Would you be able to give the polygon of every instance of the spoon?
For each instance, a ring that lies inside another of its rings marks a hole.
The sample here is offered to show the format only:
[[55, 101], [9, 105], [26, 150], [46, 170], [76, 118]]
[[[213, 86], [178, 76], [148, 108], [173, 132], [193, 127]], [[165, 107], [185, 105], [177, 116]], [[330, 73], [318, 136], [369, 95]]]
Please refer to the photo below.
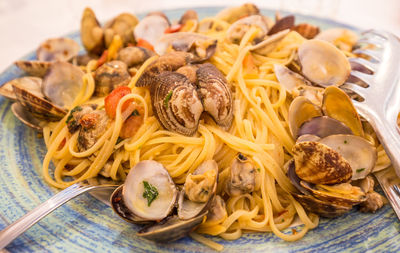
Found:
[[95, 195], [96, 198], [100, 198], [104, 203], [103, 198], [109, 199], [109, 197], [113, 191], [119, 185], [111, 184], [93, 185], [86, 182], [78, 182], [61, 191], [29, 212], [5, 228], [4, 230], [0, 231], [0, 250], [5, 247], [20, 235], [32, 226], [54, 210], [68, 201], [86, 192], [90, 191], [94, 191], [98, 194]]

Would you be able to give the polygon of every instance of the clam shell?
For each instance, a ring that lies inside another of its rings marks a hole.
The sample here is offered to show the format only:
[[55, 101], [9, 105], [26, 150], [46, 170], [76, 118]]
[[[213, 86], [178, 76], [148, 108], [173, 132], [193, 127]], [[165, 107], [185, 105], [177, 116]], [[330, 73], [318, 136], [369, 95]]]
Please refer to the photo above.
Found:
[[318, 34], [320, 30], [318, 26], [316, 26], [306, 23], [302, 23], [293, 27], [293, 30], [297, 32], [305, 38], [308, 39], [313, 39]]
[[92, 9], [88, 8], [85, 8], [83, 14], [82, 14], [80, 30], [82, 44], [88, 52], [95, 54], [101, 54], [105, 48], [104, 43], [104, 33]]
[[127, 47], [122, 49], [118, 52], [117, 59], [119, 61], [121, 61], [125, 63], [128, 67], [128, 68], [141, 65], [149, 58], [155, 54], [154, 52], [146, 48], [140, 47]]
[[260, 31], [256, 36], [254, 39], [255, 41], [259, 41], [267, 34], [268, 30], [268, 25], [265, 20], [263, 16], [259, 15], [250, 15], [252, 16], [245, 17], [234, 22], [228, 29], [226, 33], [226, 38], [230, 41], [234, 43], [239, 44], [241, 40], [245, 34], [250, 28], [252, 26], [257, 26], [260, 30]]
[[365, 177], [371, 172], [375, 165], [377, 158], [377, 154], [376, 149], [373, 145], [363, 138], [358, 136], [350, 135], [339, 134], [337, 135], [332, 135], [322, 139], [318, 141], [330, 147], [335, 150], [343, 156], [349, 163], [352, 169], [352, 180], [361, 179]]
[[152, 45], [156, 45], [157, 41], [164, 35], [164, 31], [170, 26], [168, 19], [158, 14], [154, 14], [150, 15], [149, 15], [144, 18], [135, 26], [134, 31], [134, 36], [136, 40], [140, 39], [144, 39]]
[[294, 99], [290, 105], [288, 114], [289, 128], [292, 135], [295, 140], [299, 135], [299, 129], [303, 123], [309, 120], [314, 117], [321, 116], [323, 115], [319, 107], [314, 104], [309, 100], [303, 96], [299, 96]]
[[340, 86], [346, 81], [350, 74], [351, 69], [350, 64], [343, 52], [338, 49], [333, 45], [328, 42], [315, 39], [307, 40], [298, 48], [298, 55], [301, 66], [301, 71], [307, 79], [323, 87], [334, 86]]
[[[317, 198], [323, 201], [343, 206], [350, 206], [358, 204], [366, 200], [366, 196], [364, 192], [357, 186], [353, 186], [347, 183], [344, 183], [339, 185], [329, 186], [325, 186], [313, 185], [304, 181], [300, 181], [300, 185], [305, 188], [309, 191]], [[339, 188], [342, 187], [342, 189]]]
[[61, 108], [56, 105], [45, 99], [41, 91], [41, 82], [39, 83], [31, 82], [32, 86], [27, 87], [19, 83], [13, 83], [13, 90], [16, 96], [18, 102], [36, 118], [41, 119], [48, 121], [57, 121], [64, 117], [67, 112], [62, 108]]
[[148, 87], [152, 85], [157, 82], [157, 77], [160, 73], [168, 71], [174, 71], [183, 66], [191, 62], [193, 58], [192, 54], [186, 52], [182, 52], [176, 51], [178, 52], [171, 52], [161, 56], [147, 67], [139, 78], [136, 84], [137, 87]]
[[320, 200], [310, 195], [305, 195], [293, 193], [292, 194], [298, 202], [300, 202], [305, 209], [310, 212], [315, 213], [321, 216], [329, 218], [332, 218], [340, 216], [347, 212], [348, 212], [352, 209], [352, 205], [340, 205]]
[[16, 66], [28, 74], [29, 76], [44, 77], [50, 67], [52, 63], [51, 62], [37, 61], [16, 61], [15, 64]]
[[42, 121], [41, 121], [33, 117], [30, 112], [25, 109], [20, 103], [16, 102], [12, 104], [11, 109], [15, 117], [19, 119], [22, 123], [35, 130], [40, 132], [43, 130], [43, 126], [47, 123]]
[[332, 86], [325, 89], [322, 104], [322, 109], [324, 114], [339, 121], [343, 123], [350, 128], [355, 135], [360, 136], [364, 136], [364, 131], [361, 122], [360, 117], [349, 97], [346, 93], [337, 87]]
[[246, 3], [240, 6], [226, 8], [217, 13], [216, 18], [219, 19], [223, 20], [229, 23], [232, 23], [236, 21], [245, 16], [249, 16], [258, 14], [261, 12], [260, 11], [257, 6], [251, 3]]
[[197, 71], [198, 85], [198, 90], [204, 106], [204, 110], [210, 114], [213, 118], [217, 124], [223, 127], [230, 127], [232, 123], [233, 119], [233, 105], [232, 94], [229, 86], [226, 79], [222, 73], [213, 65], [209, 63], [207, 63], [200, 66]]
[[40, 61], [69, 61], [74, 57], [78, 55], [79, 49], [79, 44], [75, 41], [69, 38], [56, 38], [52, 39], [49, 39], [42, 43], [39, 47], [36, 52], [37, 58]]
[[250, 50], [255, 52], [255, 53], [263, 55], [267, 55], [274, 50], [290, 31], [289, 29], [285, 29], [265, 38], [263, 41], [251, 47]]
[[300, 192], [305, 195], [311, 195], [311, 192], [300, 184], [301, 180], [297, 175], [295, 171], [295, 164], [294, 159], [290, 159], [292, 160], [288, 161], [288, 165], [287, 175], [289, 179], [295, 188]]
[[298, 135], [301, 136], [307, 134], [314, 135], [323, 138], [331, 135], [342, 134], [347, 134], [349, 135], [353, 133], [350, 128], [341, 122], [335, 119], [331, 118], [327, 116], [319, 116], [311, 119], [303, 123], [298, 131]]
[[172, 72], [162, 72], [157, 78], [157, 80], [151, 88], [151, 98], [154, 112], [161, 125], [166, 129], [185, 135], [192, 136], [197, 130], [200, 116], [203, 111], [203, 106], [195, 88], [185, 76], [181, 74]]
[[333, 29], [328, 29], [323, 31], [316, 36], [315, 39], [318, 39], [326, 41], [333, 44], [334, 45], [342, 50], [345, 50], [350, 52], [352, 50], [352, 46], [355, 44], [358, 39], [358, 38], [357, 34], [350, 30], [343, 28], [331, 28]]
[[42, 79], [37, 77], [34, 77], [29, 76], [25, 77], [22, 77], [14, 79], [4, 84], [0, 87], [0, 95], [12, 100], [16, 100], [17, 99], [15, 94], [13, 90], [13, 84], [22, 85], [20, 86], [25, 87], [29, 90], [30, 89], [36, 89], [37, 87], [41, 87], [42, 83]]
[[121, 86], [128, 85], [130, 79], [130, 75], [128, 71], [127, 65], [123, 62], [114, 60], [114, 61], [107, 62], [98, 68], [95, 72], [95, 95], [100, 96], [104, 96], [108, 95], [111, 91], [117, 87]]
[[317, 142], [306, 141], [297, 143], [294, 145], [292, 150], [295, 161], [295, 170], [298, 177], [305, 181], [316, 184], [335, 184], [349, 181], [352, 175], [352, 169], [347, 160], [343, 158], [340, 154], [331, 148], [321, 143]]
[[310, 82], [304, 78], [304, 77], [297, 73], [291, 70], [285, 66], [280, 64], [274, 64], [274, 72], [279, 83], [290, 93], [296, 88], [300, 86], [309, 85], [310, 85]]
[[287, 29], [291, 30], [294, 26], [295, 21], [295, 17], [292, 15], [288, 15], [276, 21], [276, 23], [272, 26], [267, 35], [272, 35]]
[[139, 22], [138, 18], [136, 16], [129, 13], [122, 13], [117, 16], [111, 20], [107, 22], [104, 26], [104, 33], [105, 37], [104, 38], [107, 49], [110, 45], [114, 36], [119, 34], [125, 46], [129, 43], [134, 43], [135, 39], [134, 38], [133, 32], [134, 28]]

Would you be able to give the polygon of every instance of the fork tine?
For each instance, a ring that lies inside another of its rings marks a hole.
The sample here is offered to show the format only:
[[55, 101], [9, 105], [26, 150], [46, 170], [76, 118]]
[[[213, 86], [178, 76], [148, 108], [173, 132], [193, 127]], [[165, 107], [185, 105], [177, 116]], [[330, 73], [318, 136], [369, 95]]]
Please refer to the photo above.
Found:
[[365, 90], [368, 88], [364, 88], [356, 84], [347, 82], [343, 84], [340, 88], [347, 89], [352, 91], [356, 93], [364, 98], [365, 98], [366, 95]]
[[349, 58], [348, 60], [351, 62], [359, 64], [365, 67], [371, 71], [374, 72], [377, 70], [379, 65], [376, 64], [372, 62], [362, 58]]
[[368, 36], [373, 35], [379, 37], [384, 40], [387, 40], [388, 38], [387, 32], [381, 30], [371, 29], [363, 32], [362, 31], [362, 35]]
[[362, 44], [370, 44], [380, 48], [382, 48], [385, 42], [385, 41], [377, 37], [361, 37], [356, 43], [356, 45], [361, 45], [362, 47]]
[[358, 49], [353, 50], [353, 53], [357, 54], [361, 54], [367, 56], [369, 56], [378, 61], [380, 61], [382, 56], [382, 53], [380, 51], [374, 50], [362, 49], [358, 48]]
[[363, 82], [367, 84], [371, 84], [373, 83], [373, 79], [372, 75], [367, 74], [357, 71], [351, 71], [350, 75], [351, 75], [358, 78], [359, 79]]

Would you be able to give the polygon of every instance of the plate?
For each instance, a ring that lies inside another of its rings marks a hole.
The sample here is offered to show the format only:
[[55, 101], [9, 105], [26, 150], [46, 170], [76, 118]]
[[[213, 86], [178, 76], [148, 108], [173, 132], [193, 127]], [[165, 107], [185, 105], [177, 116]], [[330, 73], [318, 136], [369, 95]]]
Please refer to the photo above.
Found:
[[[12, 252], [29, 252], [33, 251], [48, 252], [202, 252], [212, 250], [188, 237], [169, 244], [159, 244], [134, 236], [139, 226], [126, 223], [116, 216], [110, 208], [87, 193], [71, 201], [59, 208], [35, 225], [9, 245], [6, 249]], [[348, 251], [355, 252], [376, 251], [380, 252], [387, 251], [400, 252], [400, 224], [389, 205], [385, 206], [375, 214], [364, 214], [355, 210], [335, 219], [327, 219], [321, 218], [320, 224], [316, 229], [309, 231], [303, 239], [295, 242], [286, 242], [271, 233], [249, 233], [234, 241], [226, 241], [217, 237], [212, 238], [217, 242], [223, 244], [225, 252], [259, 252], [272, 251], [287, 252], [298, 251], [305, 252], [318, 251], [327, 252]], [[0, 230], [55, 194], [58, 190], [47, 185], [42, 176], [41, 169], [42, 161], [46, 151], [43, 139], [37, 137], [37, 133], [25, 126], [14, 117], [10, 109], [11, 102], [1, 96], [0, 104]], [[297, 22], [308, 22], [319, 25], [323, 29], [334, 27], [344, 27], [356, 30], [355, 28], [329, 20], [296, 14]], [[15, 78], [22, 74], [16, 67], [11, 66], [0, 75], [0, 84]], [[200, 18], [216, 14], [221, 8], [196, 8]], [[164, 12], [173, 20], [178, 19], [185, 9], [175, 9]], [[263, 10], [264, 15], [274, 16], [274, 10]], [[79, 41], [79, 32], [67, 35]], [[31, 52], [23, 59], [31, 59], [35, 58], [35, 53]]]

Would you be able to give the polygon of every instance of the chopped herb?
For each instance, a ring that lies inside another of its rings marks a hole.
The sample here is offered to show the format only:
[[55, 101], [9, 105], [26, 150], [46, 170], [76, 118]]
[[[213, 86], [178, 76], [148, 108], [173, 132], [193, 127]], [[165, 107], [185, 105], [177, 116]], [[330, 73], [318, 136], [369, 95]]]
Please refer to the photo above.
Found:
[[168, 104], [172, 96], [173, 91], [171, 90], [167, 95], [164, 100], [164, 107], [167, 108], [168, 108]]
[[131, 116], [139, 116], [140, 114], [136, 108], [132, 113]]
[[77, 106], [75, 107], [71, 110], [69, 115], [66, 121], [66, 124], [70, 123], [69, 122], [73, 117], [73, 115], [72, 114], [77, 111], [82, 111], [82, 107], [81, 106]]
[[142, 146], [141, 144], [138, 148], [139, 151], [142, 147]]
[[365, 168], [359, 168], [361, 169], [357, 169], [356, 172], [359, 173], [365, 170]]
[[257, 168], [257, 171], [260, 172], [260, 168]]
[[158, 195], [158, 191], [157, 188], [152, 185], [146, 181], [143, 181], [144, 187], [143, 197], [147, 199], [148, 205], [149, 206], [150, 206], [152, 202], [156, 199]]
[[284, 219], [282, 219], [281, 222], [284, 222]]
[[344, 144], [347, 144], [348, 143], [347, 140], [344, 140]]

